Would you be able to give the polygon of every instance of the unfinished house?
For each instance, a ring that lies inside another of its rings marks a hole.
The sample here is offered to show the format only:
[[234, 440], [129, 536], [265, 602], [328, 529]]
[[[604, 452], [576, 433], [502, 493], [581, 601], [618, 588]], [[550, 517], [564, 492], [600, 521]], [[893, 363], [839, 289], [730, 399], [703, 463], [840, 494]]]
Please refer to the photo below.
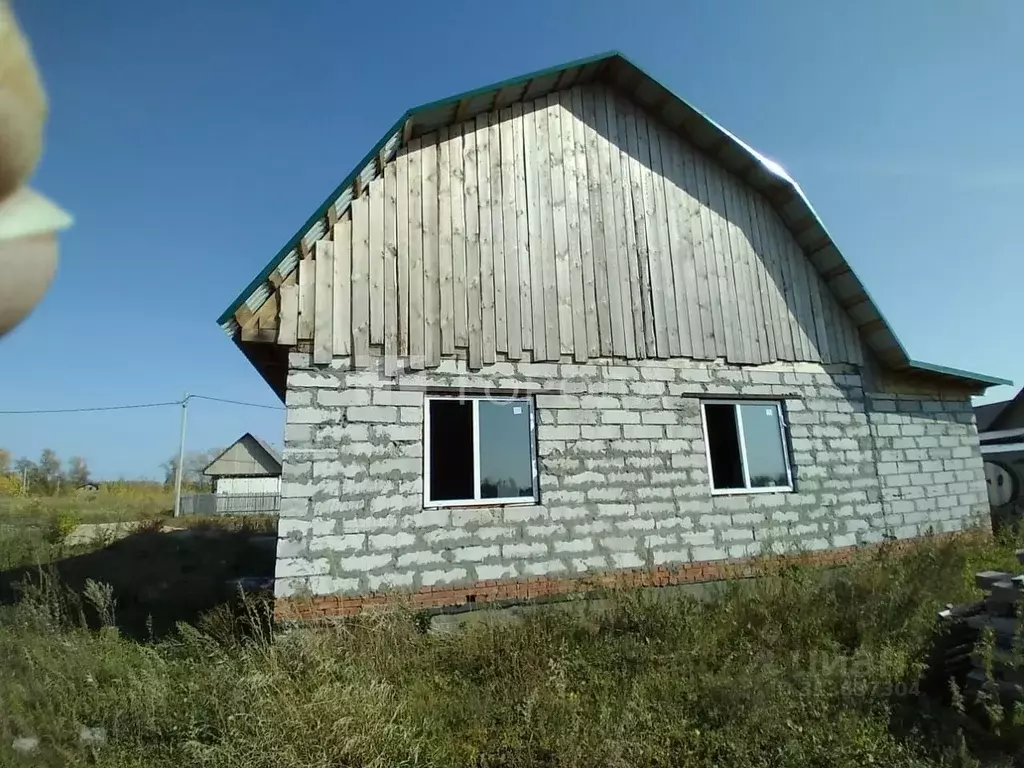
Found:
[[792, 178], [783, 169], [722, 129], [616, 53], [517, 78], [406, 112], [219, 319], [224, 329], [287, 405], [276, 588], [279, 619], [348, 614], [396, 597], [429, 608], [532, 598], [580, 590], [590, 583], [671, 584], [720, 577], [726, 566], [765, 552], [815, 551], [825, 560], [882, 539], [952, 531], [987, 521], [986, 483], [970, 397], [1003, 380], [911, 360]]

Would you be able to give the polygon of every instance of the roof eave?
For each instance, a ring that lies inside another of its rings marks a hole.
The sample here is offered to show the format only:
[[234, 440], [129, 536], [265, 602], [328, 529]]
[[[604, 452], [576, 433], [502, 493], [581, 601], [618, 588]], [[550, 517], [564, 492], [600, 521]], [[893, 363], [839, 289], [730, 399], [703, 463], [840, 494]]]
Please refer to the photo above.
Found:
[[936, 374], [957, 379], [974, 384], [979, 384], [985, 387], [994, 386], [1012, 386], [1013, 382], [1011, 380], [944, 366], [909, 359], [907, 369], [932, 374]]

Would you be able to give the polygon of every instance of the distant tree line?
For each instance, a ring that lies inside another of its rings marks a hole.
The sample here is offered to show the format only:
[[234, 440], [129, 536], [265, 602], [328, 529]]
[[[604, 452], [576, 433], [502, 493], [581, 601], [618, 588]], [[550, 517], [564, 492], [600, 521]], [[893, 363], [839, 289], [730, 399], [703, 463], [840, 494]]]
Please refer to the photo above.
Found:
[[[14, 459], [10, 451], [0, 448], [0, 493], [27, 492], [37, 495], [51, 495], [72, 491], [93, 481], [86, 459], [74, 455], [64, 463], [52, 449], [45, 448], [36, 461], [24, 456]], [[184, 489], [195, 491], [207, 489], [210, 480], [203, 475], [203, 470], [222, 450], [217, 448], [204, 451], [187, 451], [184, 456], [182, 485]], [[161, 465], [164, 474], [163, 485], [167, 490], [174, 486], [178, 458], [175, 454]], [[151, 487], [155, 484], [150, 480], [129, 481], [121, 479], [115, 482], [120, 486], [136, 484]]]

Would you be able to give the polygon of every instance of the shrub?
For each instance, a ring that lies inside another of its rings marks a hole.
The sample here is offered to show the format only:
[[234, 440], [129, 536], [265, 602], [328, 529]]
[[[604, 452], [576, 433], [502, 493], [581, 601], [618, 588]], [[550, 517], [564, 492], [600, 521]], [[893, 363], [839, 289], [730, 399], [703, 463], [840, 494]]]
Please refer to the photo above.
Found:
[[80, 523], [80, 518], [75, 512], [68, 510], [64, 510], [51, 516], [47, 529], [47, 539], [53, 544], [62, 544], [72, 532], [77, 528]]

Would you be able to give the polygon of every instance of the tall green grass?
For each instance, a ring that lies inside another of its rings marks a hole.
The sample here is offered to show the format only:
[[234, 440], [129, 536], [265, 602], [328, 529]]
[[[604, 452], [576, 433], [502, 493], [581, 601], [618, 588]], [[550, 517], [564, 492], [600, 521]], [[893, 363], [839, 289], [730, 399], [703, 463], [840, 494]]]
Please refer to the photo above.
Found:
[[[698, 600], [683, 594], [616, 592], [606, 601], [534, 610], [513, 621], [472, 621], [459, 631], [423, 633], [421, 617], [395, 609], [328, 627], [297, 627], [270, 636], [262, 604], [250, 602], [241, 617], [221, 608], [162, 642], [140, 643], [124, 639], [113, 627], [117, 599], [93, 583], [76, 597], [46, 578], [0, 616], [0, 763], [13, 765], [200, 766], [268, 768], [326, 768], [330, 766], [470, 766], [481, 768], [688, 766], [889, 767], [1003, 765], [974, 739], [965, 739], [954, 716], [922, 699], [916, 689], [932, 636], [936, 611], [946, 603], [977, 597], [972, 584], [975, 569], [1015, 567], [1014, 543], [967, 537], [953, 542], [923, 541], [902, 557], [883, 549], [827, 576], [814, 567], [779, 567], [763, 578], [723, 585], [711, 599]], [[85, 618], [109, 625], [97, 632], [83, 628]]]

